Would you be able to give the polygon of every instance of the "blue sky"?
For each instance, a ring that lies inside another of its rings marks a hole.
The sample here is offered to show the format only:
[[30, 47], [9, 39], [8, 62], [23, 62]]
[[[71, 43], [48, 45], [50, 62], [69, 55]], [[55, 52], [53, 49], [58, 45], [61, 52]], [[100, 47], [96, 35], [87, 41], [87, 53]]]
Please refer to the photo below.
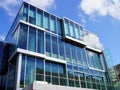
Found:
[[[95, 33], [96, 34], [100, 37], [100, 40], [104, 47], [104, 49], [105, 49], [109, 48], [111, 52], [113, 60], [114, 60], [114, 64], [116, 64], [120, 63], [120, 53], [119, 55], [120, 49], [120, 0], [25, 0], [31, 3], [56, 15], [62, 17], [67, 17], [83, 25], [84, 25], [85, 28], [91, 32]], [[0, 40], [3, 40], [5, 37], [15, 17], [22, 2], [22, 0], [1, 0], [0, 3]]]

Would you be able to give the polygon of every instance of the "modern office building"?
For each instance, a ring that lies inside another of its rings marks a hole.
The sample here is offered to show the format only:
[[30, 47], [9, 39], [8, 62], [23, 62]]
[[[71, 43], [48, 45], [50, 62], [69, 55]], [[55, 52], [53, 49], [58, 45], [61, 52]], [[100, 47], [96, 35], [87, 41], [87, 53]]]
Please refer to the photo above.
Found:
[[[105, 58], [104, 57], [103, 51], [103, 47], [99, 40], [98, 36], [88, 31], [81, 25], [65, 17], [63, 18], [58, 17], [50, 13], [40, 9], [28, 3], [24, 2], [21, 7], [8, 33], [6, 37], [5, 42], [0, 42], [1, 47], [0, 45], [1, 50], [0, 52], [1, 56], [0, 67], [0, 75], [1, 73], [0, 80], [1, 80], [0, 85], [1, 89], [0, 90], [23, 90], [21, 89], [30, 90], [84, 90], [89, 90], [87, 89], [94, 90], [114, 90], [113, 86], [108, 70]], [[8, 57], [5, 62], [4, 61], [4, 57]], [[6, 47], [8, 47], [7, 51]], [[4, 53], [5, 55], [1, 55]], [[2, 71], [7, 71], [5, 72]]]

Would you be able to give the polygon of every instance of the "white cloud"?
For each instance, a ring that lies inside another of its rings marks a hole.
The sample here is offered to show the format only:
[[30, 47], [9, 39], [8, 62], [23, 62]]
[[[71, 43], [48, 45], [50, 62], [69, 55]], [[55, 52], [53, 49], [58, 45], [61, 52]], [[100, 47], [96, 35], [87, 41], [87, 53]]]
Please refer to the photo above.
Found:
[[104, 16], [109, 15], [115, 19], [120, 21], [120, 0], [82, 0], [80, 4], [79, 5], [79, 9], [81, 10], [87, 15], [93, 18], [93, 17], [97, 15]]
[[0, 41], [1, 39], [3, 41], [5, 38], [5, 36], [1, 35], [0, 37]]
[[20, 4], [20, 1], [18, 0], [1, 0], [0, 3], [0, 8], [3, 8], [6, 12], [7, 14], [11, 16], [15, 16], [14, 13], [15, 10], [17, 9], [14, 7]]
[[[16, 7], [20, 5], [23, 1], [23, 0], [0, 0], [0, 8], [3, 8], [6, 12], [7, 14], [11, 16], [15, 16], [15, 13], [17, 13]], [[46, 10], [47, 9], [52, 8], [50, 7], [56, 8], [55, 1], [56, 0], [24, 0], [25, 1], [31, 3], [29, 4], [34, 4], [36, 6]]]
[[103, 47], [99, 40], [99, 39], [96, 35], [86, 32], [85, 36], [83, 36], [83, 41], [84, 41], [90, 46], [98, 49], [103, 50]]
[[38, 7], [43, 9], [47, 9], [53, 7], [53, 8], [56, 7], [55, 2], [55, 0], [25, 0], [25, 1], [30, 3]]

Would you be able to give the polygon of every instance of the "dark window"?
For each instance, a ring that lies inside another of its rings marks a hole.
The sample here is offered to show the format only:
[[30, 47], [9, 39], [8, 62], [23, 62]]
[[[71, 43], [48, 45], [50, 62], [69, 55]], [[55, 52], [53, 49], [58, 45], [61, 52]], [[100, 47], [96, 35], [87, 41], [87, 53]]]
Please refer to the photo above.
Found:
[[19, 34], [18, 47], [24, 49], [28, 48], [27, 47], [27, 40], [28, 30], [28, 26], [27, 26], [23, 24], [21, 24], [20, 27]]
[[36, 29], [31, 27], [30, 26], [29, 33], [29, 39], [28, 50], [32, 51], [36, 51]]
[[38, 44], [37, 51], [38, 53], [42, 53], [43, 55], [44, 51], [44, 32], [40, 30], [38, 30]]

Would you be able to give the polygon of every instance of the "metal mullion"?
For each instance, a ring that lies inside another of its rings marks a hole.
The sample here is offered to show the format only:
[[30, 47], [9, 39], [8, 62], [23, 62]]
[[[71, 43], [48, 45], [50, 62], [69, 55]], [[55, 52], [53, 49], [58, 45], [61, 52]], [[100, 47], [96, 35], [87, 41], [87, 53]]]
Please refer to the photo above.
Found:
[[34, 73], [35, 76], [34, 81], [38, 81], [36, 79], [36, 63], [37, 59], [36, 61], [37, 58], [35, 58], [35, 75]]
[[27, 60], [27, 56], [25, 56], [25, 66], [24, 77], [24, 88], [26, 84], [26, 82], [25, 84], [26, 78], [26, 72]]
[[30, 26], [28, 26], [28, 30], [27, 37], [27, 46], [26, 48], [28, 51], [29, 47], [28, 49], [29, 43], [29, 30]]
[[46, 77], [45, 70], [45, 58], [44, 61], [44, 75], [43, 73], [44, 77], [44, 81], [46, 81]]
[[38, 29], [36, 29], [36, 50], [34, 51], [38, 52], [38, 40], [39, 42], [38, 37]]

